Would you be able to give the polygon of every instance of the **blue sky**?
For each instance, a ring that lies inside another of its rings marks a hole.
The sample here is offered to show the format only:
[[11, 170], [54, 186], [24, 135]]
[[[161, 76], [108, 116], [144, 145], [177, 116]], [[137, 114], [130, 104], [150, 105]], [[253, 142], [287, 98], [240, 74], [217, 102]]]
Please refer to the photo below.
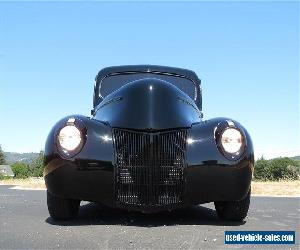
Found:
[[251, 134], [257, 155], [271, 156], [300, 154], [299, 109], [299, 2], [154, 2], [150, 3], [124, 2], [0, 2], [0, 143], [5, 151], [29, 152], [43, 149], [47, 135], [53, 125], [61, 118], [70, 114], [90, 115], [94, 78], [98, 70], [106, 66], [128, 64], [155, 64], [187, 68], [195, 71], [202, 80], [204, 118], [208, 119], [218, 116], [232, 117], [242, 123]]

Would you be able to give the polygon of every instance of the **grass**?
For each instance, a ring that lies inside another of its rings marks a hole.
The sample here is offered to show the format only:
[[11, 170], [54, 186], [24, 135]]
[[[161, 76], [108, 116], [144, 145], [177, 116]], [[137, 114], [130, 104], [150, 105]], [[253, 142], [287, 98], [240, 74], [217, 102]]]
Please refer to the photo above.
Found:
[[300, 180], [295, 180], [297, 181], [268, 181], [264, 182], [260, 181], [253, 181], [251, 186], [252, 190], [252, 194], [256, 195], [273, 196], [300, 196]]
[[[300, 196], [300, 180], [295, 181], [266, 181], [268, 182], [254, 181], [252, 183], [252, 195], [263, 196]], [[28, 178], [26, 179], [10, 179], [0, 180], [0, 185], [12, 185], [17, 186], [21, 188], [28, 189], [46, 189], [45, 184], [43, 178]]]
[[21, 188], [28, 189], [46, 189], [44, 179], [42, 178], [36, 178], [30, 177], [32, 178], [20, 179], [8, 179], [0, 180], [0, 185], [10, 185], [17, 186]]

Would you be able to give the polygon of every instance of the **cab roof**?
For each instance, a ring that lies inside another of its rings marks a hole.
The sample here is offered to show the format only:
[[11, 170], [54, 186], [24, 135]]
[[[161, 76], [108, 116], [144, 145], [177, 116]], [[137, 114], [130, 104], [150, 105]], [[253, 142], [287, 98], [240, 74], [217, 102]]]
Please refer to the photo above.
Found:
[[121, 66], [113, 66], [104, 68], [99, 71], [95, 79], [96, 83], [95, 82], [94, 97], [94, 107], [104, 99], [97, 96], [99, 96], [98, 90], [99, 92], [99, 86], [103, 80], [107, 77], [124, 73], [124, 74], [131, 73], [153, 73], [160, 74], [158, 73], [169, 74], [175, 76], [182, 77], [186, 78], [194, 82], [196, 88], [197, 94], [197, 98], [198, 99], [194, 100], [199, 109], [202, 110], [202, 103], [201, 82], [197, 75], [194, 71], [186, 69], [173, 67], [154, 65], [125, 65]]
[[187, 69], [173, 67], [154, 65], [125, 65], [121, 66], [113, 66], [104, 68], [99, 71], [97, 75], [95, 80], [98, 81], [111, 74], [123, 73], [128, 72], [147, 72], [151, 73], [152, 72], [161, 72], [168, 73], [176, 75], [184, 76], [188, 78], [189, 78], [199, 85], [201, 84], [201, 82], [195, 72]]

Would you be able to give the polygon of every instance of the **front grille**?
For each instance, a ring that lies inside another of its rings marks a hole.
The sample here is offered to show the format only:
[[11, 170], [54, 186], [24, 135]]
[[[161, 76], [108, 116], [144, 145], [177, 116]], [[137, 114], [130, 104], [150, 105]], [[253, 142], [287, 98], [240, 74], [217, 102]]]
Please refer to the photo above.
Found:
[[139, 132], [120, 129], [114, 129], [113, 132], [115, 145], [116, 167], [116, 174], [115, 189], [117, 202], [126, 205], [134, 205], [142, 207], [153, 206], [175, 205], [182, 202], [185, 183], [184, 169], [186, 165], [185, 156], [187, 130], [180, 130], [156, 133]]

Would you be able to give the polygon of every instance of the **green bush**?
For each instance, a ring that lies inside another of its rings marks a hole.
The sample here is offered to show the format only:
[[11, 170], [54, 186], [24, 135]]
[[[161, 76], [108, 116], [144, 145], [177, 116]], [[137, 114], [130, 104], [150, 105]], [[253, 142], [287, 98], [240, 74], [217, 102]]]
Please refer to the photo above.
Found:
[[258, 180], [262, 180], [264, 181], [273, 179], [272, 178], [272, 174], [271, 174], [269, 161], [262, 158], [260, 159], [259, 159], [255, 162], [254, 175], [254, 179]]
[[0, 180], [12, 179], [12, 177], [10, 176], [6, 176], [1, 173], [0, 174]]
[[1, 172], [0, 174], [0, 180], [6, 179], [5, 178], [5, 177]]
[[19, 162], [12, 164], [11, 166], [13, 173], [14, 171], [15, 177], [16, 178], [26, 178], [30, 176], [30, 170], [27, 164]]
[[24, 164], [26, 163], [18, 162], [14, 163], [11, 167], [15, 175], [15, 178], [19, 178], [38, 177], [42, 177], [43, 175], [44, 166], [43, 161], [44, 157], [44, 153], [41, 151], [39, 155], [36, 159], [34, 159], [30, 165]]
[[282, 158], [279, 158], [271, 160], [266, 160], [262, 158], [256, 161], [254, 171], [254, 179], [266, 181], [267, 180], [275, 181], [280, 180], [298, 180], [300, 175], [300, 169], [299, 162], [296, 161], [286, 157]]
[[280, 158], [271, 160], [270, 163], [270, 169], [274, 180], [295, 180], [299, 179], [299, 176], [300, 174], [298, 162], [289, 158], [285, 157], [286, 158]]

